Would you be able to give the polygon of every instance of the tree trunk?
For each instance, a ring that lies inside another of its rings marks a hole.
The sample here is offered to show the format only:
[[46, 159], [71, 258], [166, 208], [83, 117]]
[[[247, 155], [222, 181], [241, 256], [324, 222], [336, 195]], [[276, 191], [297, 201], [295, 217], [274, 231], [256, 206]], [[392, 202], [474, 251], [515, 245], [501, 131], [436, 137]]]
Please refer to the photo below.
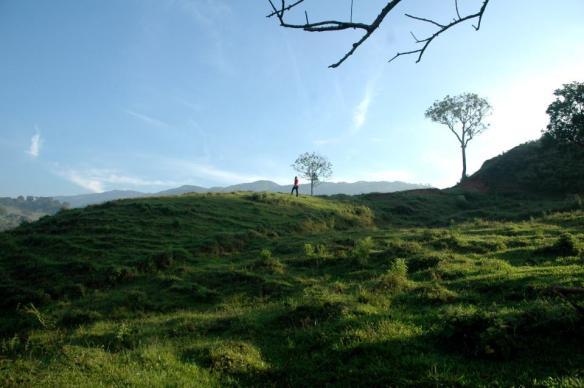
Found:
[[314, 180], [315, 179], [311, 178], [310, 183], [310, 195], [313, 196], [313, 192]]
[[466, 173], [466, 148], [463, 144], [461, 147], [462, 151], [462, 159], [463, 167], [462, 171], [461, 182], [465, 180], [467, 176]]

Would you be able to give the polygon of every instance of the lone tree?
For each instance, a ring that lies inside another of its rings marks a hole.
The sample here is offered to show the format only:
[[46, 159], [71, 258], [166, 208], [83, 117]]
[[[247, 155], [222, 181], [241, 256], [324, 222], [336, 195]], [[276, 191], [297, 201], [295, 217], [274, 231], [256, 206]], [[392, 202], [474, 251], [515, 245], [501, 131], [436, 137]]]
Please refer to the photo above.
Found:
[[545, 135], [561, 143], [575, 144], [584, 148], [584, 83], [580, 82], [573, 82], [568, 84], [564, 84], [562, 88], [555, 90], [554, 95], [557, 96], [556, 100], [550, 104], [546, 112], [551, 117]]
[[483, 132], [488, 128], [488, 124], [483, 123], [484, 118], [491, 113], [492, 109], [488, 102], [484, 99], [473, 93], [467, 93], [452, 97], [448, 95], [443, 99], [439, 101], [435, 101], [432, 106], [427, 109], [425, 116], [433, 121], [447, 126], [451, 132], [455, 135], [460, 144], [462, 153], [462, 162], [463, 166], [461, 180], [462, 181], [467, 177], [466, 172], [466, 148], [469, 142], [476, 136]]
[[[412, 2], [407, 0], [395, 0], [387, 1], [375, 19], [369, 23], [353, 22], [353, 12], [354, 0], [350, 0], [350, 7], [347, 11], [348, 20], [326, 20], [310, 21], [308, 13], [305, 9], [302, 16], [304, 20], [300, 23], [287, 22], [286, 15], [306, 2], [303, 0], [297, 0], [289, 2], [285, 0], [268, 0], [272, 11], [266, 16], [269, 18], [274, 17], [278, 19], [280, 26], [295, 29], [299, 29], [310, 32], [324, 32], [350, 30], [360, 30], [364, 33], [341, 58], [328, 67], [336, 68], [351, 56], [379, 27], [387, 16], [395, 10], [398, 4]], [[477, 24], [472, 27], [479, 31], [484, 13], [490, 0], [483, 0], [479, 9], [475, 13], [462, 14], [460, 9], [458, 0], [454, 0], [452, 7], [453, 18], [445, 22], [441, 22], [425, 17], [416, 16], [406, 13], [405, 16], [416, 21], [427, 23], [437, 28], [435, 32], [423, 38], [419, 39], [411, 32], [414, 42], [420, 46], [416, 49], [396, 53], [391, 61], [402, 55], [417, 55], [416, 64], [420, 61], [428, 46], [440, 35], [458, 24], [475, 19]]]
[[332, 174], [332, 164], [327, 158], [314, 152], [310, 153], [307, 152], [300, 155], [291, 166], [295, 170], [304, 178], [310, 180], [310, 194], [313, 195], [314, 191], [314, 187], [320, 183], [322, 179], [330, 177]]

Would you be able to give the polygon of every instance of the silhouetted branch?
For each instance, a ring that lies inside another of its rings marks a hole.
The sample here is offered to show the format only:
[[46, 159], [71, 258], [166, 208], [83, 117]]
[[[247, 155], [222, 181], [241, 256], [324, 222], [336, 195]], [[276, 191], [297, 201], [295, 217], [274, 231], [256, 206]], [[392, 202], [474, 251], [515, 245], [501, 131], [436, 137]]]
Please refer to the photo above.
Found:
[[477, 13], [461, 17], [458, 8], [458, 2], [455, 0], [455, 5], [457, 16], [453, 21], [448, 24], [442, 24], [430, 19], [418, 17], [407, 14], [404, 15], [413, 19], [430, 23], [439, 27], [439, 30], [427, 38], [420, 40], [414, 37], [417, 44], [423, 44], [421, 48], [403, 52], [399, 52], [388, 61], [391, 62], [401, 56], [405, 55], [418, 54], [418, 57], [415, 63], [419, 63], [426, 50], [432, 41], [447, 30], [465, 21], [478, 18], [477, 26], [472, 25], [477, 32], [480, 28], [481, 22], [486, 8], [490, 0], [484, 0], [484, 1], [480, 9]]
[[[284, 8], [283, 7], [284, 11], [288, 11], [299, 4], [305, 1], [303, 0], [298, 0], [298, 1]], [[277, 11], [273, 11], [273, 12], [265, 16], [268, 18], [269, 18], [277, 14]]]
[[[304, 2], [304, 0], [299, 0], [289, 4], [285, 0], [281, 0], [279, 7], [276, 7], [273, 0], [268, 0], [273, 11], [267, 17], [277, 17], [281, 26], [286, 28], [301, 29], [305, 31], [312, 32], [338, 31], [350, 29], [359, 29], [365, 32], [363, 36], [353, 44], [351, 48], [341, 59], [329, 66], [331, 68], [335, 68], [339, 66], [357, 50], [379, 27], [387, 15], [400, 3], [405, 0], [389, 0], [377, 16], [370, 24], [353, 22], [353, 1], [351, 1], [350, 18], [348, 22], [336, 20], [327, 20], [310, 23], [308, 18], [308, 14], [305, 10], [305, 23], [301, 24], [288, 23], [285, 19], [285, 14], [291, 10]], [[471, 19], [478, 19], [477, 26], [473, 25], [475, 30], [479, 30], [485, 10], [490, 0], [484, 0], [480, 10], [476, 13], [462, 17], [459, 10], [458, 0], [455, 0], [455, 6], [456, 16], [454, 20], [447, 24], [440, 23], [432, 19], [420, 17], [405, 13], [405, 16], [415, 20], [421, 21], [435, 25], [439, 30], [430, 36], [424, 39], [419, 39], [411, 32], [416, 44], [422, 44], [422, 47], [414, 50], [399, 52], [390, 60], [390, 62], [402, 55], [419, 54], [416, 63], [420, 61], [427, 48], [435, 38], [452, 27]]]
[[276, 8], [272, 0], [268, 0], [273, 10], [273, 12], [267, 17], [276, 16], [282, 27], [298, 29], [311, 32], [337, 31], [351, 29], [361, 29], [365, 31], [363, 37], [353, 44], [351, 49], [338, 61], [328, 67], [335, 68], [345, 61], [348, 57], [352, 55], [361, 44], [370, 37], [373, 32], [378, 28], [383, 20], [399, 2], [403, 0], [392, 0], [387, 3], [379, 14], [371, 24], [359, 23], [352, 22], [352, 14], [350, 22], [344, 22], [335, 20], [331, 20], [309, 23], [308, 18], [305, 24], [295, 24], [287, 23], [284, 19], [285, 13], [295, 6], [301, 3], [299, 1], [290, 5], [286, 5], [286, 1], [282, 0], [280, 8]]
[[435, 25], [443, 29], [444, 27], [445, 29], [445, 25], [443, 25], [433, 20], [419, 17], [414, 16], [409, 14], [405, 14], [405, 16], [413, 19], [430, 23]]

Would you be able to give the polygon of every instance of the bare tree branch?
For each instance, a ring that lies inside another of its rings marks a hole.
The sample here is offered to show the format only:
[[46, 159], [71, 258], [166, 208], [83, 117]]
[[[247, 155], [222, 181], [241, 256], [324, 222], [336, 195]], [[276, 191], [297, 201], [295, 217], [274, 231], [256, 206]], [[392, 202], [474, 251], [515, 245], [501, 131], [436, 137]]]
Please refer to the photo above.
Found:
[[[299, 4], [305, 1], [303, 0], [298, 0], [298, 1], [290, 5], [285, 7], [284, 10], [284, 11], [288, 11]], [[268, 18], [269, 18], [277, 14], [277, 11], [273, 11], [273, 12], [265, 16]]]
[[433, 20], [419, 17], [414, 16], [409, 14], [405, 14], [405, 16], [413, 19], [430, 23], [435, 25], [443, 29], [444, 27], [445, 29], [445, 25], [439, 23]]
[[416, 63], [419, 63], [426, 50], [432, 41], [447, 30], [459, 24], [472, 19], [478, 18], [478, 22], [477, 26], [473, 26], [477, 32], [480, 28], [481, 23], [486, 7], [490, 0], [484, 0], [484, 1], [480, 9], [477, 13], [461, 17], [458, 10], [458, 3], [456, 0], [455, 5], [457, 14], [457, 18], [448, 24], [444, 25], [430, 19], [421, 18], [406, 14], [410, 18], [426, 22], [428, 22], [440, 27], [438, 31], [426, 38], [421, 40], [416, 39], [416, 43], [423, 43], [422, 47], [416, 50], [412, 50], [403, 52], [399, 52], [388, 61], [391, 62], [402, 55], [419, 54]]
[[[374, 20], [370, 24], [353, 22], [353, 1], [351, 1], [350, 18], [348, 22], [337, 20], [328, 20], [313, 22], [309, 22], [308, 15], [305, 10], [305, 16], [306, 22], [303, 24], [288, 23], [285, 19], [285, 14], [304, 2], [304, 0], [298, 0], [292, 3], [287, 4], [286, 0], [281, 0], [279, 7], [276, 7], [273, 0], [268, 0], [273, 11], [267, 17], [276, 17], [282, 27], [297, 29], [301, 29], [309, 32], [315, 32], [338, 31], [352, 29], [359, 29], [365, 32], [361, 38], [352, 44], [351, 49], [339, 60], [328, 67], [332, 68], [336, 68], [349, 58], [379, 27], [387, 15], [399, 4], [405, 0], [389, 0]], [[390, 59], [389, 63], [402, 55], [418, 54], [416, 62], [417, 64], [421, 59], [431, 42], [440, 35], [451, 28], [459, 24], [472, 19], [478, 19], [477, 25], [473, 25], [474, 30], [479, 30], [485, 10], [490, 0], [483, 0], [482, 6], [477, 13], [472, 14], [462, 17], [459, 9], [458, 0], [455, 0], [454, 8], [455, 7], [456, 16], [449, 24], [443, 24], [432, 19], [415, 16], [406, 13], [405, 16], [412, 19], [432, 24], [438, 27], [438, 31], [424, 39], [419, 39], [411, 32], [416, 44], [420, 44], [423, 46], [418, 49], [400, 52]]]
[[294, 6], [301, 2], [297, 2], [291, 5], [286, 5], [285, 0], [282, 0], [280, 9], [276, 8], [272, 0], [268, 0], [273, 10], [269, 16], [276, 16], [282, 27], [300, 29], [311, 32], [337, 31], [351, 29], [361, 29], [365, 31], [363, 37], [353, 44], [351, 49], [337, 62], [329, 66], [331, 68], [336, 68], [355, 52], [360, 45], [368, 39], [371, 35], [380, 25], [384, 19], [402, 0], [392, 0], [387, 3], [371, 24], [357, 23], [351, 21], [345, 22], [334, 20], [330, 20], [311, 23], [307, 22], [304, 24], [295, 24], [287, 23], [284, 19], [284, 14]]

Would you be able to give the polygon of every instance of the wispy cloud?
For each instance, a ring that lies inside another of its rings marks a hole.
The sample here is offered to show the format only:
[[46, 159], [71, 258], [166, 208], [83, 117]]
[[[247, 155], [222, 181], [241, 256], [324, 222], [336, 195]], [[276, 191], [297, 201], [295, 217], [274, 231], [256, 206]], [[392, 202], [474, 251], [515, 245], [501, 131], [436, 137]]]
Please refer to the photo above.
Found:
[[121, 189], [136, 188], [152, 186], [169, 186], [179, 185], [179, 183], [174, 181], [156, 180], [151, 180], [125, 174], [116, 170], [106, 169], [61, 169], [55, 170], [56, 174], [85, 189], [97, 193], [102, 192], [108, 189]]
[[174, 163], [181, 166], [183, 170], [193, 175], [193, 178], [201, 178], [225, 184], [233, 184], [249, 182], [260, 180], [268, 179], [268, 178], [258, 175], [244, 173], [226, 170], [212, 166], [214, 165], [187, 161], [181, 161], [175, 160]]
[[103, 182], [97, 179], [92, 178], [81, 173], [76, 171], [67, 171], [62, 174], [62, 176], [70, 181], [75, 184], [85, 189], [95, 193], [104, 192], [104, 187]]
[[170, 124], [161, 120], [142, 113], [137, 112], [129, 109], [124, 109], [124, 112], [131, 116], [132, 116], [152, 126], [165, 128], [170, 127]]
[[355, 109], [353, 116], [353, 131], [356, 132], [362, 128], [366, 121], [370, 103], [371, 101], [371, 96], [368, 90], [367, 92]]
[[369, 72], [370, 75], [366, 82], [364, 93], [361, 99], [355, 107], [353, 111], [353, 125], [348, 132], [354, 134], [360, 131], [367, 121], [371, 105], [372, 104], [377, 93], [377, 85], [382, 77], [385, 66], [380, 64]]
[[175, 0], [174, 4], [178, 5], [186, 12], [191, 15], [197, 24], [211, 41], [213, 48], [208, 54], [200, 57], [217, 69], [227, 74], [233, 74], [234, 68], [228, 59], [223, 37], [223, 29], [229, 25], [227, 19], [234, 13], [228, 3], [222, 0], [207, 0], [203, 1], [199, 0]]
[[281, 177], [277, 179], [267, 176], [223, 169], [209, 163], [170, 158], [158, 158], [157, 165], [163, 166], [159, 173], [163, 173], [171, 179], [149, 179], [125, 173], [115, 169], [87, 168], [68, 168], [55, 164], [53, 168], [53, 173], [88, 191], [96, 193], [116, 189], [154, 190], [154, 187], [166, 188], [175, 187], [187, 184], [208, 185], [228, 185], [251, 182], [261, 180], [274, 180], [281, 183], [289, 180]]
[[194, 111], [199, 112], [203, 110], [203, 106], [200, 104], [193, 102], [181, 97], [175, 97], [176, 101], [182, 105]]
[[42, 141], [40, 133], [37, 126], [36, 131], [36, 132], [31, 138], [29, 149], [26, 152], [34, 158], [36, 158], [39, 156], [42, 143]]

